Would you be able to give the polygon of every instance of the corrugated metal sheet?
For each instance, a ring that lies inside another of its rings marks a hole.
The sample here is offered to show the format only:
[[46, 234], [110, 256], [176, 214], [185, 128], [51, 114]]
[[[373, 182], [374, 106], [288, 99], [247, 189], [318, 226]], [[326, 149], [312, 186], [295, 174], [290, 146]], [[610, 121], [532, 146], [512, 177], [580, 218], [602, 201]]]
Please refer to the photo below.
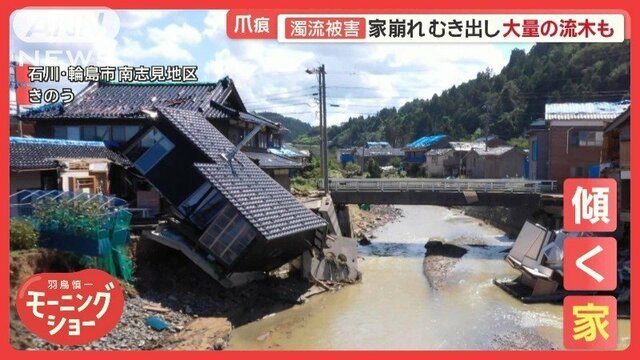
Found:
[[451, 142], [449, 143], [452, 149], [456, 151], [469, 151], [476, 148], [484, 148], [486, 144], [479, 142]]
[[304, 166], [299, 163], [270, 153], [250, 152], [244, 151], [245, 155], [246, 155], [251, 159], [257, 162], [259, 167], [265, 169], [286, 169], [301, 168]]
[[485, 147], [475, 148], [474, 149], [474, 150], [478, 155], [483, 156], [501, 156], [515, 148], [516, 147], [510, 146], [500, 146], [498, 147], [490, 147], [485, 149]]
[[622, 101], [620, 102], [600, 102], [578, 103], [561, 103], [545, 104], [545, 120], [613, 120], [626, 110], [630, 106], [630, 101]]

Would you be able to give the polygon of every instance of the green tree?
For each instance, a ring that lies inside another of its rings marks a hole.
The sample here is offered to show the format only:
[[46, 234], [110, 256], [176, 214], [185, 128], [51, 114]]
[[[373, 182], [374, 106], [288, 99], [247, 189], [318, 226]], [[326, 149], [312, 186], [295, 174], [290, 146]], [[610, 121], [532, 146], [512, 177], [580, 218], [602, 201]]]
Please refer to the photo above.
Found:
[[402, 162], [402, 158], [398, 157], [394, 157], [389, 160], [389, 165], [390, 165], [394, 167], [398, 168], [401, 166]]
[[365, 167], [365, 169], [368, 174], [367, 178], [380, 178], [382, 174], [382, 170], [375, 160], [371, 158], [366, 162]]
[[349, 162], [345, 165], [344, 169], [345, 177], [353, 177], [359, 175], [361, 171], [361, 167], [353, 162]]

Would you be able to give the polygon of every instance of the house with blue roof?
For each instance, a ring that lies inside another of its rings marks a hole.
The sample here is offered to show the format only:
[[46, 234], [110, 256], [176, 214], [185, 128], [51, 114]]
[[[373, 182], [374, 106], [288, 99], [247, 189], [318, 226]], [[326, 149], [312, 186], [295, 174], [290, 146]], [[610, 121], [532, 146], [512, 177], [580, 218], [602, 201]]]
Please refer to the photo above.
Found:
[[440, 134], [434, 135], [424, 136], [406, 145], [403, 150], [405, 155], [404, 162], [408, 164], [424, 164], [426, 160], [426, 154], [429, 150], [449, 147], [450, 138], [446, 135]]
[[572, 178], [600, 177], [600, 156], [603, 144], [603, 132], [606, 126], [611, 123], [629, 108], [630, 102], [626, 100], [617, 102], [549, 103], [545, 105], [545, 114], [544, 119], [538, 119], [531, 124], [528, 134], [531, 151], [530, 155], [529, 178], [534, 179], [557, 180], [560, 187], [565, 179]]

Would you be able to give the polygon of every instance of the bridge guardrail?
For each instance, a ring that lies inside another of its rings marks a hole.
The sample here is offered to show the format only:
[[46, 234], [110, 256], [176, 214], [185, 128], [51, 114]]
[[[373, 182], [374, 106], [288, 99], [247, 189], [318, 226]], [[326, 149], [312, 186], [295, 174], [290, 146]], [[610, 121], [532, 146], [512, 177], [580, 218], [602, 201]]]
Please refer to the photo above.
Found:
[[[478, 192], [500, 192], [523, 193], [543, 193], [554, 192], [557, 188], [557, 182], [553, 180], [500, 179], [393, 179], [364, 179], [342, 178], [331, 178], [329, 181], [329, 187], [330, 191], [345, 192], [349, 191], [384, 192], [425, 191], [463, 191], [470, 190]], [[322, 186], [323, 182], [321, 178], [318, 185]]]

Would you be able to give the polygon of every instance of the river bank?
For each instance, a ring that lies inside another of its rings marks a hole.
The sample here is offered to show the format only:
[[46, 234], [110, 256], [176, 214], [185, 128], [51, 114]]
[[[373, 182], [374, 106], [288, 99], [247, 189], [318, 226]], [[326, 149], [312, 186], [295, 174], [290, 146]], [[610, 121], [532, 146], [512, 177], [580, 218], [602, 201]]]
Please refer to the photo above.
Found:
[[[113, 331], [101, 339], [85, 346], [63, 347], [48, 343], [34, 336], [22, 324], [13, 305], [11, 309], [10, 336], [11, 345], [18, 349], [116, 350], [120, 349], [147, 350], [163, 349], [220, 350], [226, 348], [234, 328], [268, 317], [306, 302], [309, 296], [325, 291], [289, 272], [289, 267], [285, 266], [271, 273], [265, 280], [252, 283], [236, 289], [223, 289], [180, 253], [148, 240], [134, 239], [132, 252], [135, 266], [135, 284], [122, 283], [126, 300], [122, 319]], [[11, 254], [11, 304], [15, 304], [14, 299], [18, 286], [29, 276], [39, 272], [56, 271], [67, 272], [81, 270], [80, 264], [65, 253], [46, 249], [36, 249]], [[359, 234], [367, 234], [400, 216], [400, 212], [389, 206], [373, 206], [370, 211], [361, 210], [354, 206], [351, 210], [355, 219], [354, 230]], [[144, 324], [149, 316], [156, 316], [166, 322], [168, 329], [159, 332]]]
[[[504, 251], [510, 247], [511, 241], [499, 230], [458, 211], [444, 208], [424, 206], [400, 206], [402, 217], [372, 231], [371, 245], [358, 247], [362, 258], [360, 265], [363, 275], [362, 283], [344, 288], [340, 291], [313, 298], [304, 307], [295, 307], [265, 319], [236, 328], [229, 344], [230, 349], [511, 349], [557, 349], [561, 343], [561, 307], [543, 304], [532, 307], [519, 303], [493, 285], [493, 277], [510, 277], [518, 275], [503, 261]], [[463, 248], [466, 253], [448, 264], [443, 263], [449, 257], [449, 250], [433, 255], [433, 268], [425, 268], [425, 245], [430, 239]], [[432, 277], [444, 273], [435, 289], [430, 285], [427, 273]]]

